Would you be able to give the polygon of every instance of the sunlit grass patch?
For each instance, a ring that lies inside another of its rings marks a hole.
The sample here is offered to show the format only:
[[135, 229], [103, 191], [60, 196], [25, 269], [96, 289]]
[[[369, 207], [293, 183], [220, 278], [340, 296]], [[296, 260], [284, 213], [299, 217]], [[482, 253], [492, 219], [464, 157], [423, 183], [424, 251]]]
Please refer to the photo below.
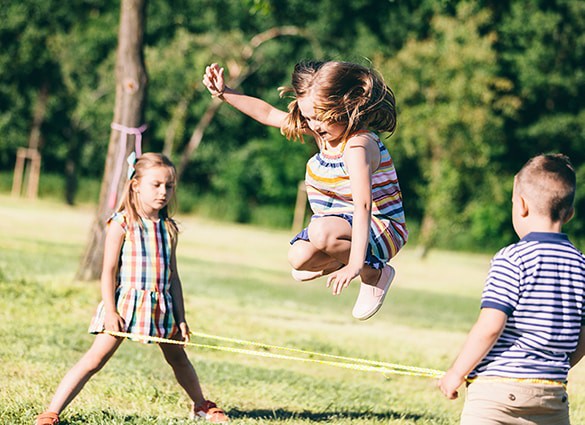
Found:
[[[212, 222], [194, 217], [180, 216], [179, 270], [182, 277], [188, 322], [193, 331], [303, 350], [443, 370], [452, 362], [477, 314], [481, 290], [490, 258], [486, 256], [433, 252], [425, 262], [416, 257], [414, 248], [406, 248], [393, 263], [397, 269], [397, 279], [381, 311], [369, 321], [359, 323], [350, 316], [357, 289], [353, 284], [339, 296], [332, 296], [323, 279], [308, 283], [293, 282], [286, 260], [290, 232]], [[29, 424], [45, 408], [61, 378], [90, 346], [94, 338], [86, 331], [100, 297], [99, 282], [78, 282], [73, 279], [93, 216], [90, 210], [68, 208], [50, 202], [26, 203], [7, 198], [0, 201], [0, 214], [10, 215], [11, 224], [1, 220], [0, 261], [0, 340], [0, 424]], [[463, 400], [449, 402], [437, 391], [434, 379], [347, 370], [322, 364], [260, 357], [188, 346], [187, 351], [201, 379], [205, 393], [229, 413], [234, 424], [431, 424], [440, 425], [457, 424]], [[186, 424], [189, 403], [156, 345], [126, 341], [107, 365], [89, 383], [63, 414], [63, 424]], [[585, 372], [582, 364], [572, 371], [569, 388], [574, 423], [585, 423]], [[193, 342], [226, 346], [226, 342], [194, 338]], [[48, 227], [46, 217], [61, 216]]]

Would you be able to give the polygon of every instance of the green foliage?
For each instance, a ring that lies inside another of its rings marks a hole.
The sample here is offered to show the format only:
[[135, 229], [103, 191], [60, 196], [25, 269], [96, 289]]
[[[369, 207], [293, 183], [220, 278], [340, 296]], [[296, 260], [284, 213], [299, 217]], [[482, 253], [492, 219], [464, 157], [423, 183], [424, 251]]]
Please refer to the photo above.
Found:
[[[399, 111], [398, 133], [386, 141], [397, 165], [406, 204], [407, 217], [416, 233], [412, 238], [426, 244], [423, 217], [434, 217], [434, 243], [452, 247], [488, 247], [515, 239], [509, 227], [509, 188], [512, 176], [529, 157], [540, 152], [562, 151], [570, 156], [582, 176], [585, 159], [583, 146], [585, 91], [584, 64], [585, 4], [579, 0], [494, 2], [427, 0], [420, 1], [330, 0], [149, 0], [144, 55], [149, 76], [144, 151], [166, 151], [177, 162], [211, 101], [200, 81], [206, 63], [249, 65], [250, 74], [239, 88], [285, 109], [286, 101], [278, 98], [277, 87], [289, 84], [291, 69], [298, 60], [309, 58], [348, 60], [377, 66], [396, 92]], [[0, 12], [0, 135], [0, 170], [13, 170], [16, 148], [28, 145], [34, 107], [43, 88], [48, 88], [49, 100], [42, 127], [43, 174], [66, 174], [69, 185], [41, 181], [42, 187], [60, 190], [77, 185], [77, 201], [86, 202], [84, 178], [100, 179], [103, 174], [115, 93], [114, 69], [120, 2], [88, 0], [32, 0], [24, 2], [3, 2]], [[221, 204], [227, 219], [253, 222], [270, 210], [280, 217], [290, 216], [294, 203], [297, 180], [302, 178], [305, 160], [314, 152], [312, 143], [303, 146], [287, 143], [280, 135], [223, 106], [209, 125], [183, 176], [186, 192], [183, 211], [202, 211]], [[295, 26], [305, 31], [303, 36], [278, 37], [262, 44], [244, 64], [241, 56], [254, 36], [277, 26]], [[585, 240], [585, 197], [577, 192], [577, 217], [566, 227], [574, 239]]]
[[[509, 82], [497, 76], [493, 33], [484, 33], [480, 30], [491, 18], [486, 10], [476, 10], [471, 4], [461, 3], [454, 17], [438, 16], [433, 19], [428, 39], [410, 39], [400, 53], [387, 61], [383, 69], [391, 77], [390, 84], [394, 86], [399, 100], [399, 127], [393, 149], [398, 161], [402, 179], [405, 192], [422, 200], [422, 217], [433, 222], [432, 230], [422, 234], [420, 242], [426, 245], [452, 241], [452, 235], [469, 226], [470, 216], [462, 213], [476, 202], [500, 197], [502, 182], [492, 185], [489, 176], [498, 175], [499, 169], [494, 159], [503, 152], [502, 136], [504, 123], [495, 106], [505, 104], [512, 108], [515, 100], [497, 91], [510, 86]], [[482, 238], [493, 236], [485, 233], [489, 228], [484, 226], [480, 231], [476, 224], [476, 233], [480, 233]], [[477, 209], [470, 214], [474, 219], [487, 217]], [[408, 161], [417, 167], [409, 173]], [[486, 240], [468, 238], [482, 243]]]

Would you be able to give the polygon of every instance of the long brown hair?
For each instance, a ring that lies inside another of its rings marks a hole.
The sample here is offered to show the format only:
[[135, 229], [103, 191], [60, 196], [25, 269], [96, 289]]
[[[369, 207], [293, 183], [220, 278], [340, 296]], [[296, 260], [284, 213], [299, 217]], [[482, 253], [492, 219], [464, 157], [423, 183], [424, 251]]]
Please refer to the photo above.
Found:
[[331, 61], [325, 62], [308, 61], [299, 63], [295, 66], [292, 76], [292, 88], [280, 88], [281, 98], [290, 92], [294, 94], [295, 99], [290, 102], [288, 108], [289, 113], [281, 131], [289, 139], [302, 140], [303, 131], [307, 128], [307, 124], [298, 107], [298, 99], [312, 94], [315, 102], [314, 107], [317, 117], [320, 121], [346, 124], [346, 129], [342, 139], [347, 139], [351, 134], [362, 128], [368, 128], [382, 132], [394, 133], [396, 125], [396, 108], [394, 94], [384, 81], [383, 77], [373, 69], [355, 63]]
[[168, 231], [171, 237], [171, 241], [175, 244], [177, 239], [178, 232], [178, 228], [174, 220], [171, 218], [175, 211], [176, 205], [176, 170], [174, 164], [165, 155], [158, 153], [145, 153], [136, 160], [134, 167], [135, 171], [133, 175], [127, 182], [125, 186], [118, 212], [125, 211], [130, 224], [137, 223], [141, 228], [143, 225], [137, 207], [139, 202], [138, 196], [133, 187], [135, 182], [139, 182], [147, 170], [158, 167], [167, 167], [170, 171], [175, 189], [169, 202], [159, 211], [159, 217], [166, 222]]

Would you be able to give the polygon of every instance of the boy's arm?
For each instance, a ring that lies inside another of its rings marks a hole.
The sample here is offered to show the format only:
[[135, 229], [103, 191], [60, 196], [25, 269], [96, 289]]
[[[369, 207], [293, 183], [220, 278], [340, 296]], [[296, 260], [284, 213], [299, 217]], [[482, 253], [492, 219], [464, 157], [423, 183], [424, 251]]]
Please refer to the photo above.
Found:
[[576, 350], [570, 356], [570, 363], [571, 367], [575, 366], [582, 359], [585, 354], [585, 326], [584, 324], [581, 328], [579, 340]]
[[468, 335], [463, 347], [459, 355], [451, 367], [439, 381], [438, 385], [440, 389], [447, 398], [453, 399], [457, 398], [458, 394], [457, 390], [465, 380], [466, 377], [474, 368], [488, 353], [497, 341], [503, 330], [507, 321], [507, 315], [503, 312], [499, 310], [491, 308], [482, 308], [475, 324]]
[[281, 128], [287, 115], [287, 113], [276, 108], [261, 99], [245, 95], [225, 86], [224, 75], [224, 70], [215, 63], [207, 67], [203, 80], [204, 84], [212, 95], [220, 98], [225, 102], [264, 125]]

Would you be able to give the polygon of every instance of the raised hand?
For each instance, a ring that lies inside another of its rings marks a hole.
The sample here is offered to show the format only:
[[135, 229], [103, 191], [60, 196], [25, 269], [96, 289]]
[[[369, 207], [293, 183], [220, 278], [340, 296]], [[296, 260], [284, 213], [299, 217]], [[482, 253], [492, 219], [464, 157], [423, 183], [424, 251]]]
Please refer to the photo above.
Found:
[[214, 63], [206, 67], [204, 76], [203, 77], [203, 83], [209, 91], [213, 97], [218, 97], [222, 95], [225, 90], [224, 72], [224, 68], [219, 67], [218, 63]]

